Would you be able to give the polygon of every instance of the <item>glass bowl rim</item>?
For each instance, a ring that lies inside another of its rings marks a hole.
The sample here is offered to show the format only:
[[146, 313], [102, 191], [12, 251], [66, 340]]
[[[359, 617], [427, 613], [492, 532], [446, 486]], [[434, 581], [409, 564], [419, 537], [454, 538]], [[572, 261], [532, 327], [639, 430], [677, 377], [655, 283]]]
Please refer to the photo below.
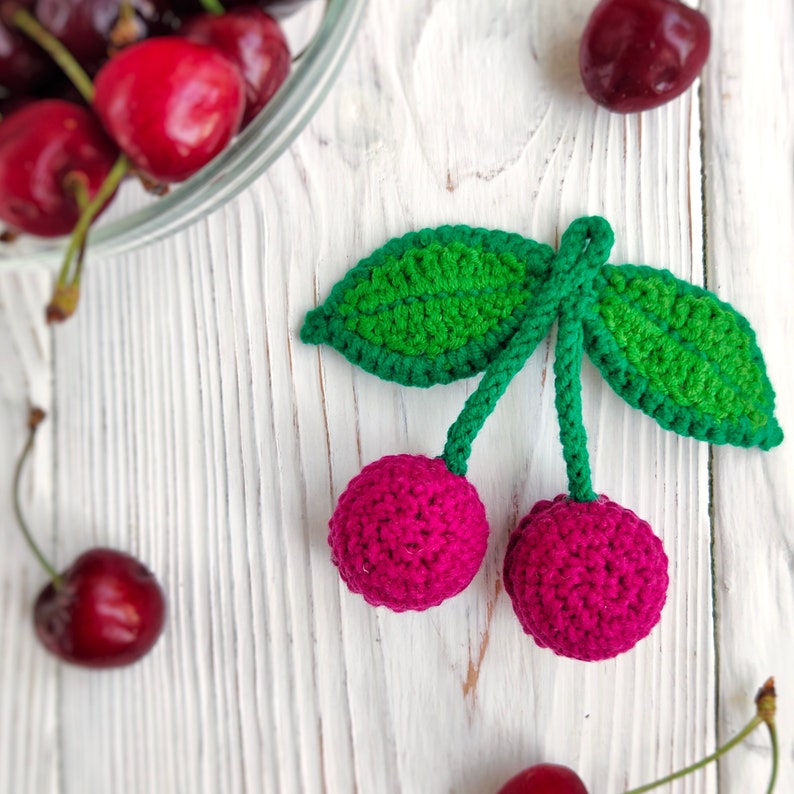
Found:
[[[88, 249], [91, 258], [126, 253], [146, 246], [182, 230], [226, 204], [266, 171], [307, 124], [329, 91], [353, 43], [367, 0], [327, 0], [324, 16], [311, 41], [296, 60], [288, 80], [258, 115], [225, 150], [192, 177], [176, 186], [167, 194], [124, 216], [99, 225], [89, 234]], [[0, 267], [37, 264], [56, 265], [63, 255], [68, 238], [60, 238], [19, 253], [5, 252], [0, 256]]]

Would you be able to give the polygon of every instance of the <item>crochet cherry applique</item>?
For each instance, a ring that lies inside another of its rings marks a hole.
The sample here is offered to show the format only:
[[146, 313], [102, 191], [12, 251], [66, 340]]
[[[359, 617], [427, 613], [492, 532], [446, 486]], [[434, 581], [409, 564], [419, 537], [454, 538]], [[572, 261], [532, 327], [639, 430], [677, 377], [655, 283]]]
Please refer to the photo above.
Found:
[[473, 441], [510, 382], [556, 322], [555, 401], [569, 493], [536, 503], [511, 535], [504, 560], [504, 583], [522, 627], [538, 644], [564, 656], [590, 661], [608, 659], [630, 649], [657, 625], [667, 595], [668, 563], [662, 544], [645, 520], [593, 490], [582, 411], [581, 364], [585, 352], [617, 394], [670, 430], [711, 443], [770, 449], [782, 441], [783, 433], [774, 417], [774, 395], [754, 333], [746, 319], [711, 293], [663, 271], [643, 266], [606, 264], [615, 237], [607, 221], [597, 216], [577, 219], [563, 234], [558, 251], [516, 234], [459, 226], [420, 230], [392, 240], [359, 263], [332, 290], [326, 302], [307, 314], [300, 336], [305, 343], [328, 343], [365, 371], [405, 385], [427, 387], [483, 373], [478, 385], [449, 429], [443, 453], [435, 459], [417, 455], [387, 456], [369, 465], [348, 484], [328, 525], [332, 559], [349, 588], [371, 603], [398, 611], [427, 609], [462, 591], [476, 574], [486, 551], [488, 527], [484, 508], [466, 474]]
[[350, 591], [362, 594], [366, 601], [376, 606], [384, 605], [396, 611], [423, 610], [461, 592], [471, 581], [479, 569], [486, 550], [489, 530], [484, 507], [473, 485], [464, 477], [451, 472], [442, 459], [404, 454], [384, 457], [368, 465], [347, 486], [330, 521], [329, 541], [333, 560]]

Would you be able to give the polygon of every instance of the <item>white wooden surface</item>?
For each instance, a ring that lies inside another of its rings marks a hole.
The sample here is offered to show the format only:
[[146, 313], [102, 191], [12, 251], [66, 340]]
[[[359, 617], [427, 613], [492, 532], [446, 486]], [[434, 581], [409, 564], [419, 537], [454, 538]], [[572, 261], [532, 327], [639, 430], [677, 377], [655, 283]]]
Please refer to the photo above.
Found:
[[[755, 689], [772, 673], [780, 690], [781, 794], [794, 791], [794, 376], [790, 367], [794, 286], [794, 10], [790, 1], [705, 0], [713, 31], [713, 51], [701, 82], [679, 100], [643, 116], [617, 117], [593, 106], [579, 86], [575, 48], [593, 1], [372, 0], [354, 50], [321, 111], [274, 168], [231, 205], [183, 234], [130, 255], [90, 264], [79, 315], [52, 332], [41, 323], [51, 275], [22, 269], [0, 271], [0, 527], [0, 793], [5, 794], [353, 793], [486, 794], [523, 766], [543, 760], [573, 765], [594, 794], [621, 792], [704, 755], [750, 719]], [[774, 451], [718, 449], [666, 432], [622, 403], [587, 365], [583, 394], [596, 487], [651, 521], [672, 560], [668, 603], [658, 628], [629, 654], [595, 665], [560, 659], [523, 636], [501, 585], [501, 561], [510, 530], [534, 502], [566, 488], [554, 414], [549, 345], [543, 345], [513, 383], [475, 444], [469, 472], [487, 508], [493, 532], [484, 567], [464, 594], [427, 613], [398, 615], [370, 608], [340, 585], [325, 544], [326, 523], [338, 495], [363, 464], [394, 451], [437, 454], [474, 381], [421, 391], [379, 381], [328, 350], [304, 346], [296, 336], [303, 316], [356, 261], [394, 234], [455, 221], [511, 230], [551, 244], [575, 216], [605, 214], [616, 230], [612, 261], [651, 264], [708, 286], [750, 318], [760, 340], [789, 439]], [[51, 411], [25, 481], [24, 502], [45, 546], [61, 566], [90, 544], [130, 549], [156, 570], [169, 594], [168, 629], [152, 655], [129, 669], [99, 674], [61, 665], [41, 651], [30, 628], [30, 605], [43, 580], [13, 525], [9, 489], [12, 461], [21, 445], [28, 397]], [[666, 789], [677, 794], [743, 794], [764, 790], [770, 763], [769, 740], [762, 730], [719, 765]]]

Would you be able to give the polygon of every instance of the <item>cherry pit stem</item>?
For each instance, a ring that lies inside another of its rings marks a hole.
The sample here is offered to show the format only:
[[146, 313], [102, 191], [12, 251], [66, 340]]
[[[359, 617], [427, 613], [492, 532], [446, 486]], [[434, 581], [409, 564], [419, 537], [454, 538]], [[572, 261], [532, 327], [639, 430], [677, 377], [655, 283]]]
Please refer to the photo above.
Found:
[[219, 16], [223, 15], [225, 13], [225, 9], [219, 0], [200, 0], [200, 3], [204, 10], [212, 14]]
[[772, 755], [773, 767], [766, 794], [772, 794], [776, 781], [779, 755], [775, 722], [776, 700], [776, 695], [773, 678], [769, 678], [758, 692], [755, 700], [757, 713], [742, 730], [712, 754], [693, 764], [656, 781], [628, 791], [624, 794], [641, 794], [681, 778], [704, 767], [713, 761], [718, 759], [744, 740], [760, 725], [765, 723], [769, 730], [772, 746]]
[[35, 541], [28, 527], [22, 510], [20, 496], [22, 471], [32, 449], [37, 429], [46, 416], [42, 409], [35, 407], [31, 407], [28, 419], [28, 438], [15, 466], [13, 482], [13, 503], [14, 513], [20, 529], [28, 545], [40, 564], [46, 572], [57, 590], [62, 584], [62, 579], [53, 566], [47, 559]]
[[114, 193], [131, 168], [129, 161], [124, 155], [120, 155], [95, 195], [85, 206], [72, 232], [70, 240], [58, 278], [53, 296], [46, 310], [47, 321], [51, 323], [65, 320], [75, 311], [79, 298], [79, 285], [82, 272], [87, 237], [94, 219]]
[[65, 73], [86, 101], [90, 104], [94, 97], [94, 89], [92, 81], [85, 71], [62, 43], [46, 29], [38, 21], [30, 12], [10, 1], [2, 6], [2, 15], [4, 19], [24, 33], [43, 49]]

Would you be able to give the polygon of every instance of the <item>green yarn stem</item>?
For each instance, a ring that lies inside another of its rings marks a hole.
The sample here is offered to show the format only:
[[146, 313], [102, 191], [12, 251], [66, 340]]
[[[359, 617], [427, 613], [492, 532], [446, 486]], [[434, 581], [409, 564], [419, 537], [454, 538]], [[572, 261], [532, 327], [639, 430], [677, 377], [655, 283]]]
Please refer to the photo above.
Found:
[[[592, 293], [593, 280], [608, 256], [614, 240], [612, 229], [603, 217], [582, 217], [573, 222], [562, 236], [559, 250], [552, 264], [548, 278], [535, 297], [524, 321], [502, 351], [486, 369], [476, 391], [468, 398], [461, 412], [448, 431], [442, 458], [453, 473], [465, 475], [473, 441], [512, 379], [521, 369], [541, 340], [545, 337], [565, 302], [577, 306], [582, 295]], [[581, 458], [581, 450], [577, 446], [572, 453]], [[580, 307], [575, 313], [577, 318], [582, 315]], [[581, 427], [581, 400], [578, 423]], [[581, 367], [581, 348], [578, 361]], [[579, 377], [577, 373], [577, 384], [580, 391]], [[589, 467], [586, 480], [589, 484]]]
[[560, 435], [567, 471], [569, 495], [576, 502], [593, 501], [596, 497], [592, 487], [586, 432], [582, 417], [581, 377], [582, 359], [584, 350], [581, 308], [575, 305], [573, 300], [566, 300], [560, 310], [554, 367], [555, 381], [555, 407], [557, 411]]

